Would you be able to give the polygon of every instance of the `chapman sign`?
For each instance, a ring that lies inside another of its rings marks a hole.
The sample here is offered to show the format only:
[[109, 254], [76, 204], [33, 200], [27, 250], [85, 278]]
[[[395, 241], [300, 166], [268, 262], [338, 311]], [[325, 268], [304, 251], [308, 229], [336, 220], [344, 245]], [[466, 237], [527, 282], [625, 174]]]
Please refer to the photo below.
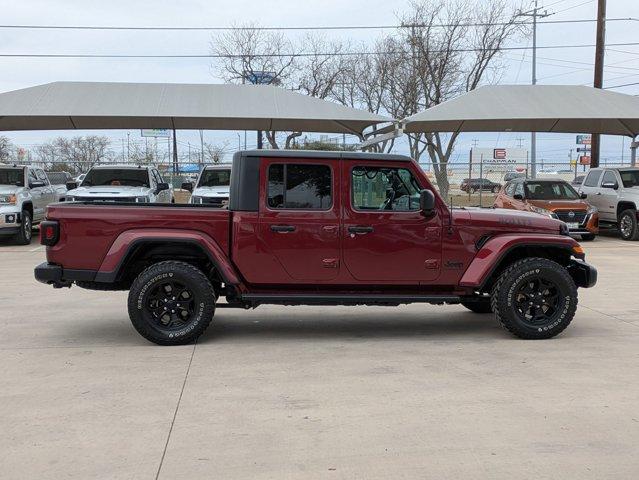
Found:
[[527, 163], [528, 153], [527, 149], [515, 148], [471, 148], [471, 161], [473, 164], [477, 164], [481, 163], [489, 167], [494, 167], [498, 166], [511, 167], [520, 164], [524, 165]]

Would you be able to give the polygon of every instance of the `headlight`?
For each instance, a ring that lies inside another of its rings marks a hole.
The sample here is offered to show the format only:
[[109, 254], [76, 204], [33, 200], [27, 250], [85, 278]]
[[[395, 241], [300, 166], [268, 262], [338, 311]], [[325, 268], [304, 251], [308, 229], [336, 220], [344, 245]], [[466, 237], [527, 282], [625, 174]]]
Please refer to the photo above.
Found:
[[532, 205], [530, 205], [531, 211], [532, 211], [539, 214], [553, 218], [557, 218], [557, 217], [552, 211]]
[[135, 197], [135, 202], [138, 203], [147, 203], [149, 202], [149, 198], [146, 196], [143, 196], [139, 197]]
[[598, 209], [594, 206], [589, 206], [588, 211], [587, 209], [587, 214], [593, 214], [598, 212]]
[[204, 197], [198, 196], [191, 196], [190, 203], [195, 204], [201, 204], [203, 203], [202, 198]]
[[16, 195], [12, 194], [8, 194], [10, 195], [0, 195], [0, 204], [16, 204]]

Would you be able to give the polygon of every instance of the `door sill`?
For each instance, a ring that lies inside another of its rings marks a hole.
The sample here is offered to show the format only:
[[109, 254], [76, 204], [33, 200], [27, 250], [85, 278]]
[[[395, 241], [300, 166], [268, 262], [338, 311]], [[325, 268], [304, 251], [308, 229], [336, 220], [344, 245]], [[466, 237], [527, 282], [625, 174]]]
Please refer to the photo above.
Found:
[[254, 306], [263, 304], [286, 305], [381, 305], [394, 306], [404, 304], [418, 303], [441, 304], [455, 304], [460, 303], [462, 297], [454, 295], [404, 295], [382, 294], [245, 294], [241, 296], [241, 301], [252, 304]]

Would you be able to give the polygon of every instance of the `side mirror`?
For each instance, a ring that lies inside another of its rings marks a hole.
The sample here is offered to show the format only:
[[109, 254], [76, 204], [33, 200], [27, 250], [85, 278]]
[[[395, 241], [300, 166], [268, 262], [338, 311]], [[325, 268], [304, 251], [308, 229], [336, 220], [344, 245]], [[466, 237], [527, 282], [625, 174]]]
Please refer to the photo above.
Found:
[[602, 189], [603, 188], [605, 188], [617, 190], [618, 188], [618, 184], [615, 182], [605, 182], [601, 184]]
[[171, 189], [168, 183], [159, 183], [157, 184], [156, 193], [157, 193]]
[[67, 183], [66, 181], [66, 186], [67, 190], [72, 190], [78, 188], [78, 182], [74, 181], [68, 181]]
[[432, 214], [435, 206], [435, 197], [432, 191], [425, 189], [420, 191], [420, 209], [423, 215], [428, 216]]
[[44, 181], [36, 180], [35, 181], [31, 181], [29, 184], [29, 188], [38, 188], [46, 186]]
[[193, 182], [183, 182], [181, 186], [182, 189], [191, 192], [193, 192]]
[[524, 200], [524, 198], [522, 194], [514, 194], [513, 197], [513, 199], [518, 200]]
[[580, 192], [580, 197], [581, 199], [585, 199], [589, 196], [586, 193]]

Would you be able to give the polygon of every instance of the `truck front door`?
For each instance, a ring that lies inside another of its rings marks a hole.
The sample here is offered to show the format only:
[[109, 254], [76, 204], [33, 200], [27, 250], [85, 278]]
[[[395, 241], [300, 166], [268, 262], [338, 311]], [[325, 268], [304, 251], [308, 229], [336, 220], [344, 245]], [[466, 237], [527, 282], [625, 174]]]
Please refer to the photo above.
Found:
[[338, 161], [319, 159], [306, 160], [290, 158], [265, 158], [261, 166], [261, 188], [265, 190], [261, 196], [258, 226], [258, 248], [255, 254], [255, 268], [250, 268], [247, 277], [250, 282], [275, 284], [296, 282], [305, 283], [329, 281], [337, 277], [340, 267], [339, 255], [340, 251], [339, 222], [340, 198], [334, 193], [339, 191], [339, 176]]
[[407, 165], [394, 167], [376, 162], [364, 163], [345, 161], [342, 167], [342, 177], [348, 183], [344, 189], [343, 210], [343, 256], [345, 266], [354, 278], [365, 283], [392, 282], [407, 284], [429, 283], [439, 276], [441, 265], [441, 219], [438, 213], [428, 219], [423, 216], [419, 208], [419, 193], [423, 186]]

